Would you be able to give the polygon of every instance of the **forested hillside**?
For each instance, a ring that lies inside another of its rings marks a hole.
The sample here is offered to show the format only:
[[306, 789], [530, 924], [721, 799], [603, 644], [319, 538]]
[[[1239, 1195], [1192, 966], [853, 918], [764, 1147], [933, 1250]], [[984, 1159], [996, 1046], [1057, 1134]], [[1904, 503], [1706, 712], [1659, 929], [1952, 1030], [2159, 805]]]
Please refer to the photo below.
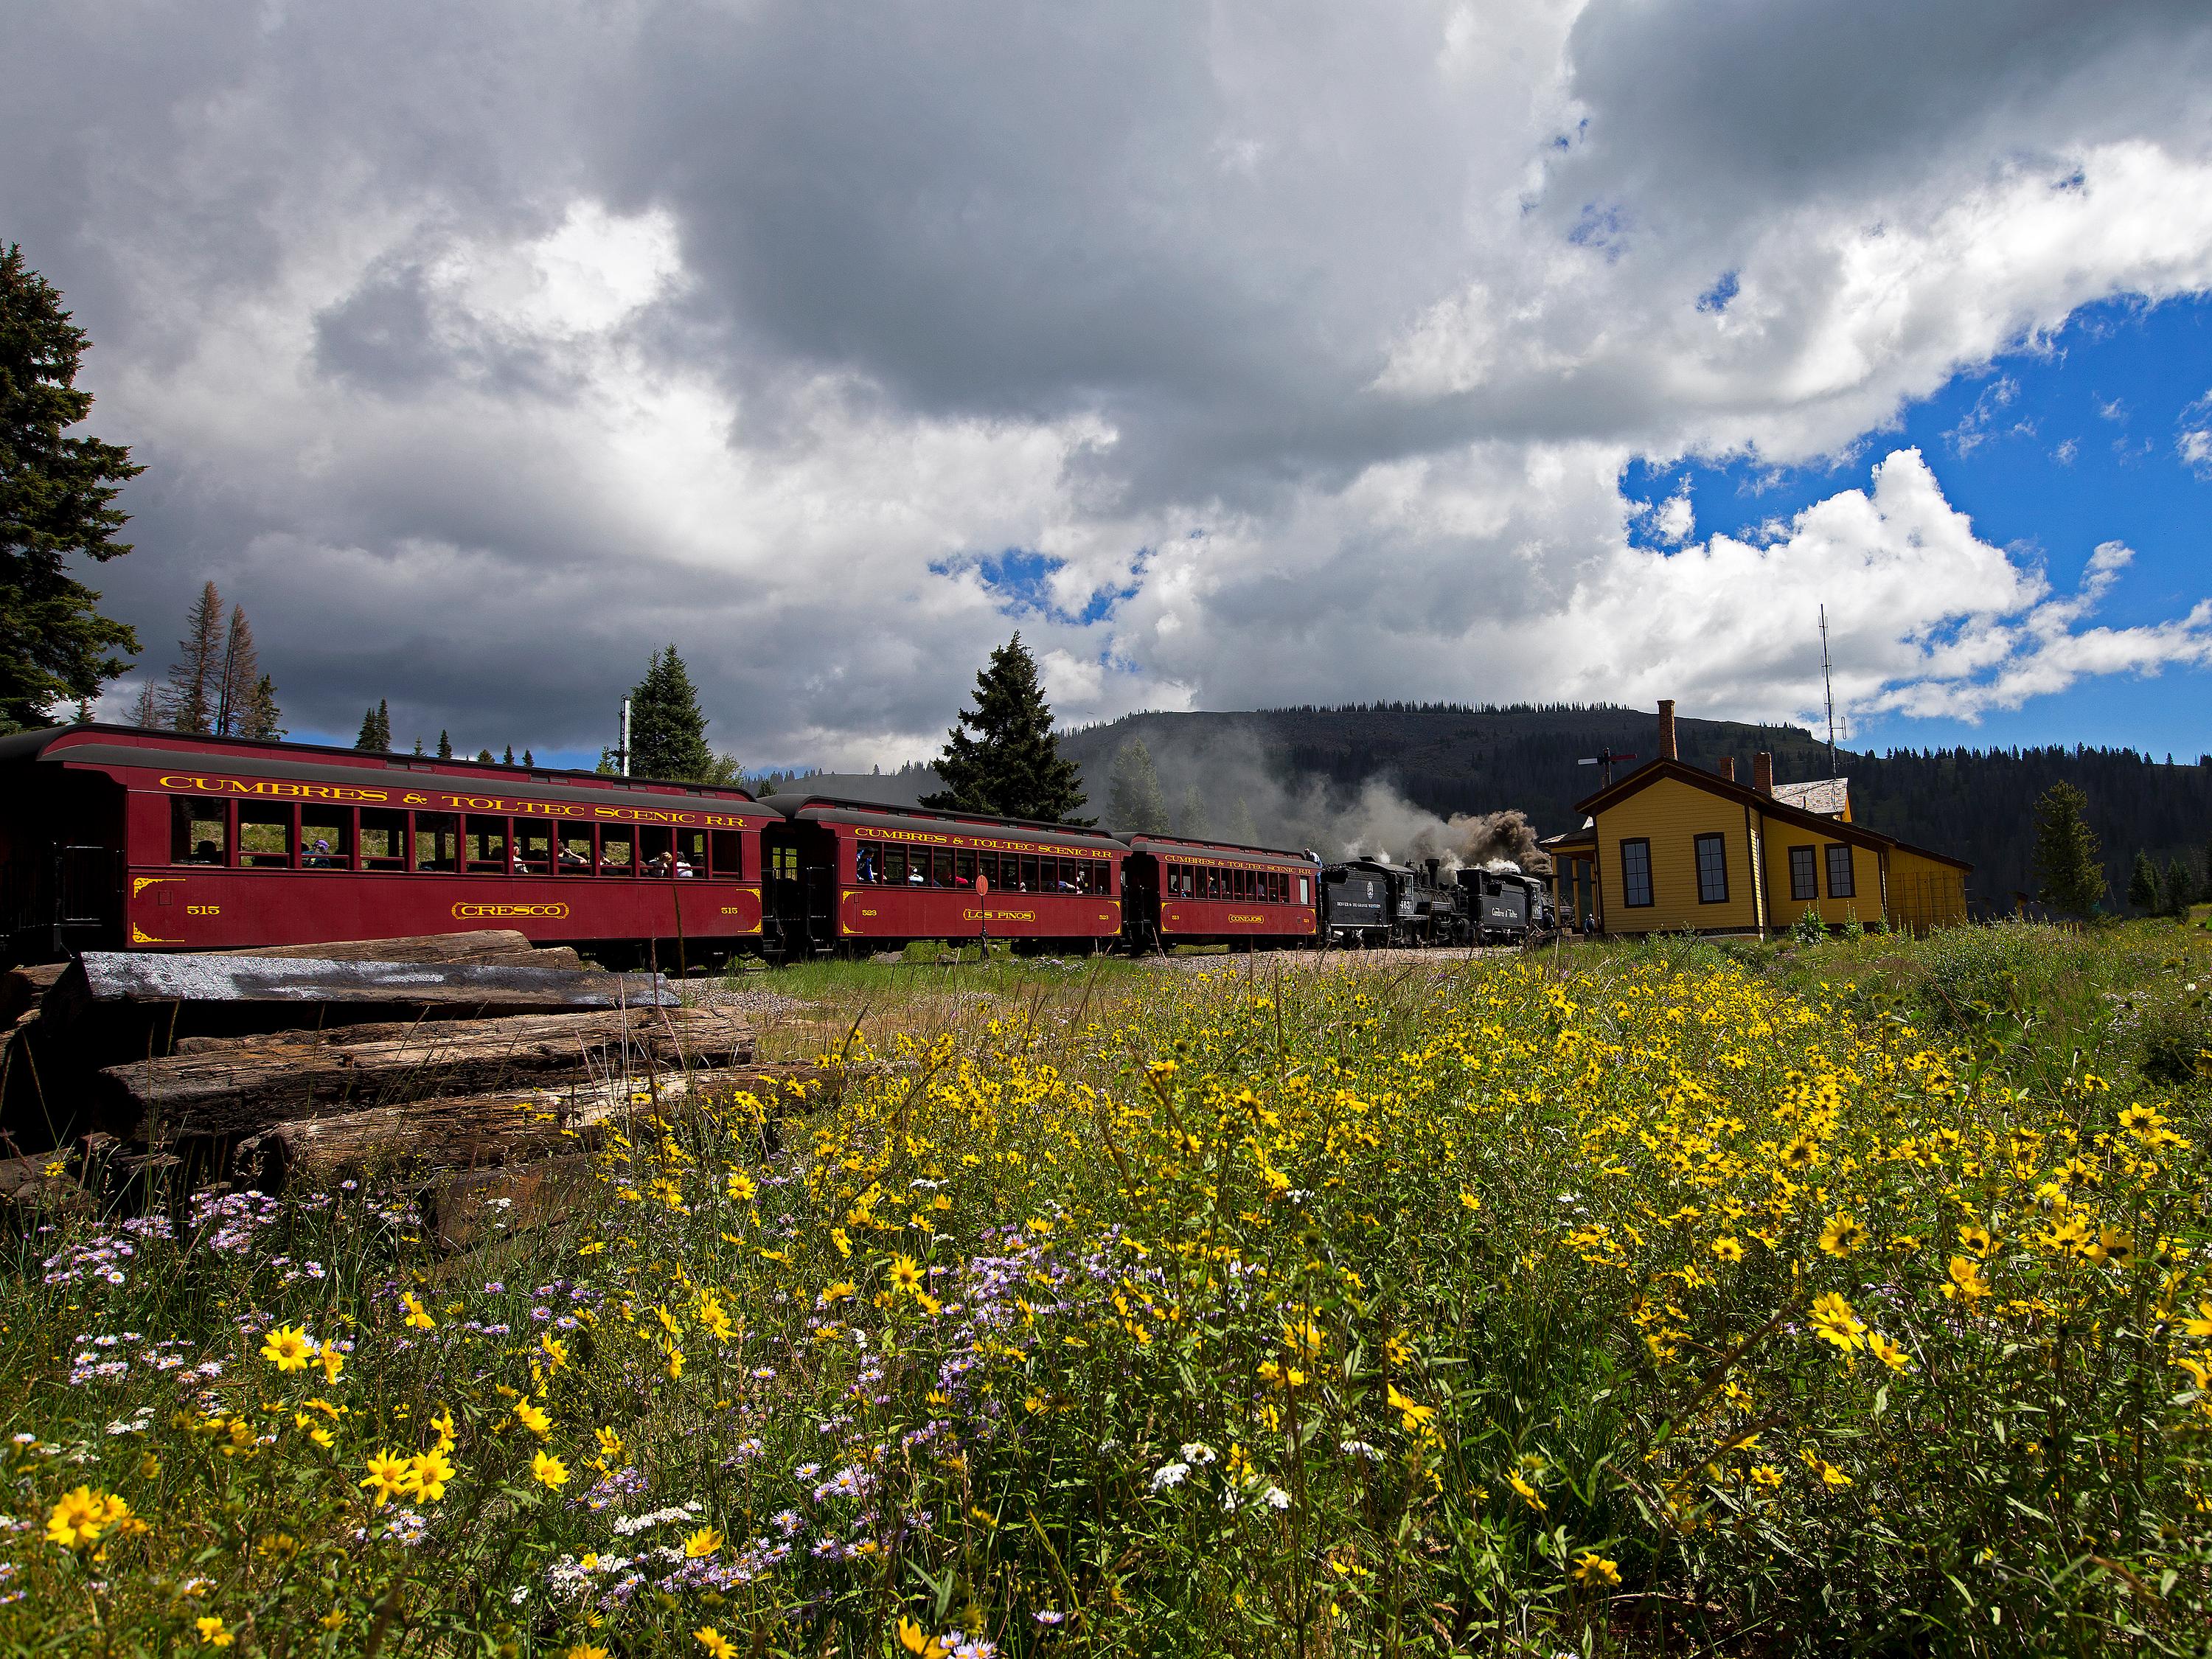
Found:
[[[1170, 802], [1182, 803], [1195, 791], [1216, 833], [1247, 812], [1262, 836], [1306, 845], [1331, 803], [1346, 810], [1370, 782], [1389, 783], [1413, 805], [1442, 817], [1521, 808], [1546, 835], [1580, 822], [1572, 804], [1596, 788], [1599, 769], [1576, 764], [1607, 749], [1637, 757], [1616, 768], [1617, 776], [1651, 758], [1656, 733], [1653, 712], [1609, 706], [1466, 707], [1382, 705], [1214, 714], [1146, 714], [1062, 735], [1062, 750], [1083, 766], [1094, 812], [1103, 808], [1114, 756], [1131, 738], [1141, 738], [1152, 755]], [[2030, 889], [2031, 816], [2033, 800], [2054, 781], [2066, 779], [2086, 791], [2117, 899], [2138, 848], [2164, 864], [2178, 856], [2201, 882], [2212, 824], [2212, 757], [2169, 764], [2126, 749], [1838, 752], [1837, 769], [1850, 776], [1855, 817], [1871, 827], [1973, 861], [1972, 891], [1981, 903], [2005, 908], [2014, 890]], [[1682, 718], [1677, 726], [1682, 758], [1708, 768], [1730, 755], [1747, 781], [1753, 752], [1771, 750], [1782, 782], [1827, 775], [1827, 750], [1803, 728]]]

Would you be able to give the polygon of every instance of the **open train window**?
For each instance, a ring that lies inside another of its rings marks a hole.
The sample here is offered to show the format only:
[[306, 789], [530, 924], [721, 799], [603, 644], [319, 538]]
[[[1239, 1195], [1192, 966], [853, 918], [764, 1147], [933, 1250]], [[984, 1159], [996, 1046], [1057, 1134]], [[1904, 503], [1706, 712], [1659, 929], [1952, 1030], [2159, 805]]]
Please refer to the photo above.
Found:
[[351, 808], [310, 805], [301, 809], [301, 868], [320, 870], [347, 870], [352, 866]]
[[676, 843], [676, 831], [662, 827], [644, 827], [638, 831], [641, 872], [647, 875], [665, 879], [695, 875], [696, 868], [679, 858]]
[[471, 814], [467, 817], [464, 848], [466, 867], [470, 873], [506, 874], [509, 866], [510, 833], [508, 821], [503, 817]]
[[907, 853], [903, 848], [884, 848], [878, 849], [878, 881], [884, 884], [904, 885], [907, 878]]
[[413, 820], [414, 866], [417, 871], [453, 872], [458, 869], [459, 834], [458, 816], [446, 813], [416, 813]]
[[380, 808], [362, 808], [360, 816], [360, 858], [362, 869], [402, 871], [406, 868], [405, 842], [407, 814], [403, 811]]
[[552, 874], [554, 853], [553, 831], [550, 826], [536, 823], [524, 822], [517, 824], [514, 832], [514, 868], [517, 874], [544, 876]]
[[172, 863], [221, 866], [228, 864], [230, 839], [228, 827], [228, 803], [217, 798], [183, 796], [172, 798]]
[[939, 849], [932, 856], [932, 885], [940, 888], [950, 888], [954, 885], [954, 875], [952, 853], [948, 849]]
[[968, 850], [959, 850], [954, 855], [954, 884], [957, 887], [971, 889], [975, 886], [977, 867], [976, 854]]
[[686, 828], [675, 830], [675, 852], [679, 875], [688, 870], [690, 874], [702, 877], [708, 873], [708, 831]]
[[1297, 879], [1297, 902], [1302, 905], [1310, 903], [1310, 877], [1302, 874]]
[[629, 876], [635, 872], [636, 846], [633, 832], [626, 827], [608, 826], [600, 831], [599, 871], [602, 875]]
[[286, 867], [291, 865], [295, 810], [289, 805], [258, 802], [241, 803], [239, 811], [240, 865], [246, 867]]
[[740, 831], [716, 830], [710, 833], [709, 841], [712, 873], [719, 878], [737, 878], [743, 877], [743, 839]]
[[1018, 862], [1019, 875], [1018, 881], [1019, 890], [1025, 892], [1036, 892], [1040, 890], [1040, 861], [1036, 856], [1025, 854], [1020, 856]]
[[587, 826], [564, 830], [559, 838], [556, 854], [557, 867], [560, 873], [570, 875], [590, 875], [596, 865], [592, 831]]

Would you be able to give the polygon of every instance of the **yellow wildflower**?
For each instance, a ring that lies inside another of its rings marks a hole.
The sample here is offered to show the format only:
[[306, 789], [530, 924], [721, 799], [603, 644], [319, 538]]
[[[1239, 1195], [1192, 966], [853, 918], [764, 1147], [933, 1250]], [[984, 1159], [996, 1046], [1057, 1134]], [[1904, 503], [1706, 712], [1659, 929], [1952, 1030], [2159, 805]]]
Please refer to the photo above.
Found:
[[300, 1326], [278, 1327], [268, 1334], [260, 1350], [261, 1357], [274, 1364], [280, 1372], [305, 1370], [315, 1352], [315, 1345]]

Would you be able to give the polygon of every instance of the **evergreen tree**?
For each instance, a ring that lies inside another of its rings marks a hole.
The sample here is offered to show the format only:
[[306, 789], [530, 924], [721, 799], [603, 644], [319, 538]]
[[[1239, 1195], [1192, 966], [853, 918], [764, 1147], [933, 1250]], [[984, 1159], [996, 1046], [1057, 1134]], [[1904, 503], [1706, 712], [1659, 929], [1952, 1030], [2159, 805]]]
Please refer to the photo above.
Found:
[[2108, 890], [2101, 863], [2101, 845], [2083, 816], [2088, 799], [2080, 788], [2063, 781], [2053, 784], [2039, 802], [2035, 811], [2033, 865], [2040, 898], [2064, 914], [2087, 915], [2101, 902]]
[[437, 746], [436, 757], [441, 760], [451, 760], [453, 757], [453, 750], [448, 732], [441, 728]]
[[1170, 830], [1170, 814], [1152, 759], [1142, 738], [1133, 738], [1118, 750], [1110, 779], [1108, 814], [1110, 825], [1120, 833], [1165, 835]]
[[217, 685], [214, 729], [217, 735], [247, 735], [244, 727], [261, 678], [252, 630], [240, 605], [234, 605], [228, 629]]
[[142, 683], [140, 693], [134, 706], [131, 720], [133, 725], [147, 729], [156, 729], [163, 725], [159, 697], [154, 683], [150, 680]]
[[504, 748], [502, 763], [512, 766], [514, 763], [514, 755], [510, 743]]
[[64, 561], [77, 556], [101, 562], [129, 552], [131, 545], [113, 539], [129, 516], [113, 505], [122, 483], [144, 469], [130, 462], [128, 448], [62, 433], [87, 418], [93, 398], [74, 383], [88, 339], [60, 304], [60, 293], [24, 264], [20, 247], [11, 244], [0, 252], [0, 732], [46, 724], [51, 706], [64, 698], [88, 699], [125, 667], [117, 653], [134, 653], [140, 648], [134, 630], [97, 613], [100, 594], [68, 576]]
[[267, 673], [259, 674], [248, 695], [238, 724], [237, 735], [253, 739], [275, 740], [285, 736], [272, 678]]
[[632, 690], [630, 773], [634, 776], [690, 781], [702, 779], [712, 769], [714, 759], [704, 737], [708, 721], [700, 710], [696, 692], [673, 643], [653, 657], [645, 678]]
[[2155, 915], [2164, 909], [2164, 893], [2156, 868], [2147, 852], [2139, 850], [2134, 858], [2127, 894], [2129, 902], [2145, 915]]
[[2163, 896], [2166, 911], [2176, 917], [2187, 917], [2193, 896], [2193, 885], [2188, 867], [2179, 855], [2170, 860], [2164, 878]]
[[1249, 845], [1257, 842], [1257, 832], [1247, 799], [1240, 795], [1229, 818], [1224, 835], [1224, 839], [1241, 844]]
[[413, 742], [412, 755], [416, 757], [422, 757], [425, 753], [422, 739], [418, 736]]
[[222, 624], [221, 599], [214, 582], [207, 581], [188, 615], [185, 636], [179, 641], [180, 658], [170, 667], [166, 701], [170, 728], [180, 732], [204, 735], [212, 732], [222, 678]]
[[1072, 816], [1085, 804], [1078, 766], [1060, 756], [1036, 664], [1016, 633], [1007, 645], [994, 652], [988, 666], [977, 675], [973, 708], [962, 709], [935, 768], [946, 787], [921, 801], [926, 807], [1076, 823], [1088, 823]]
[[526, 768], [534, 767], [535, 763], [532, 750], [526, 747], [522, 758], [522, 764]]
[[389, 752], [392, 747], [387, 701], [380, 700], [375, 707], [366, 711], [359, 736], [355, 745], [356, 750], [369, 752]]
[[1175, 832], [1177, 836], [1190, 839], [1203, 839], [1209, 832], [1208, 817], [1203, 799], [1194, 782], [1186, 790], [1176, 819]]
[[475, 759], [481, 763], [491, 763], [494, 758], [489, 749], [486, 748], [480, 750]]

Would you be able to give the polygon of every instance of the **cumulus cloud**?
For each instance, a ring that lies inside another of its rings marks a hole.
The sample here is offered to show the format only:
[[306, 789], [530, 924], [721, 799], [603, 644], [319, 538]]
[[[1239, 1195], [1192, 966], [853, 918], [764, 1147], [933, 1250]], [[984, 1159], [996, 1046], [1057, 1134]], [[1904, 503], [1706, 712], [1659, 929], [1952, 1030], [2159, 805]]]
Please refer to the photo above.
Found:
[[[1369, 696], [1680, 696], [1712, 713], [1790, 713], [1810, 684], [1811, 614], [1825, 599], [1855, 707], [1966, 717], [2094, 676], [2203, 660], [2203, 617], [2112, 629], [2094, 622], [2117, 554], [2064, 596], [2026, 557], [1979, 541], [1920, 454], [1901, 450], [1765, 538], [1699, 538], [1686, 496], [1643, 507], [1619, 487], [1632, 458], [1872, 456], [1900, 406], [2114, 293], [2162, 297], [2212, 287], [2212, 27], [2197, 5], [1964, 0], [1954, 5], [1437, 0], [1401, 8], [972, 5], [865, 14], [784, 0], [288, 9], [244, 0], [130, 7], [90, 0], [15, 19], [0, 86], [0, 228], [66, 290], [93, 336], [99, 424], [151, 467], [129, 495], [140, 552], [98, 573], [118, 608], [160, 641], [205, 576], [247, 605], [297, 728], [349, 731], [363, 703], [390, 697], [398, 732], [594, 750], [650, 648], [676, 640], [706, 689], [716, 741], [755, 761], [867, 762], [933, 747], [982, 654], [1019, 624], [1066, 715]], [[1996, 381], [1957, 450], [2005, 419]], [[2175, 437], [2184, 463], [2207, 465], [2201, 419]]]

